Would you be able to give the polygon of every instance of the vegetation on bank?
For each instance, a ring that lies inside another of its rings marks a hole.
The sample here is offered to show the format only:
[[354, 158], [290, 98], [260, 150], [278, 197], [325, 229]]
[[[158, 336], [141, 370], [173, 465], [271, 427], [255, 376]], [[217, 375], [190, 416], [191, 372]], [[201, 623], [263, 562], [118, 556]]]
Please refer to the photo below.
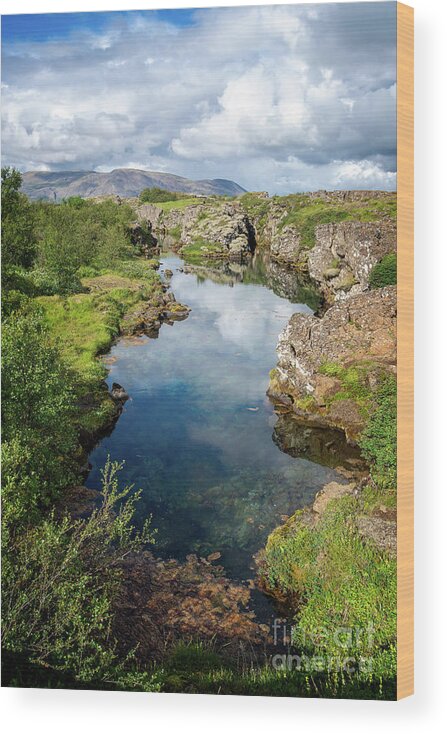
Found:
[[[370, 417], [360, 439], [360, 446], [371, 467], [370, 481], [357, 496], [349, 495], [330, 501], [321, 517], [316, 518], [301, 509], [270, 535], [265, 550], [260, 559], [260, 574], [265, 588], [290, 604], [295, 613], [295, 626], [291, 641], [302, 651], [328, 660], [341, 654], [353, 659], [356, 667], [367, 661], [367, 672], [356, 671], [358, 690], [362, 688], [362, 679], [383, 687], [391, 698], [395, 695], [396, 657], [396, 616], [397, 610], [396, 561], [393, 554], [379, 548], [372, 539], [363, 537], [360, 528], [362, 518], [373, 518], [378, 510], [395, 511], [396, 503], [397, 464], [396, 381], [394, 376], [385, 376], [374, 396], [367, 396], [361, 387], [361, 398], [370, 402]], [[342, 375], [346, 388], [359, 390], [358, 373], [349, 374], [345, 369]], [[328, 364], [326, 373], [340, 375], [340, 370]]]
[[[79, 443], [80, 402], [91, 390], [89, 413], [102, 409], [95, 399], [105, 374], [96, 356], [110, 345], [124, 313], [160, 286], [152, 264], [136, 262], [128, 228], [130, 212], [112, 202], [99, 203], [70, 200], [61, 204], [31, 204], [20, 192], [21, 174], [11, 169], [2, 169], [3, 272], [2, 388], [3, 458], [2, 515], [2, 595], [4, 680], [10, 685], [33, 685], [33, 680], [87, 687], [157, 689], [152, 673], [138, 671], [131, 649], [127, 654], [118, 653], [111, 631], [112, 609], [121, 575], [120, 560], [153, 540], [147, 527], [138, 534], [131, 521], [138, 494], [118, 487], [118, 466], [110, 462], [104, 469], [102, 503], [86, 521], [73, 521], [67, 516], [58, 517], [55, 509], [65, 489], [79, 480], [82, 453]], [[91, 420], [96, 428], [107, 417], [104, 412]]]
[[190, 263], [195, 264], [200, 264], [208, 258], [222, 255], [222, 249], [219, 245], [209, 242], [201, 237], [196, 237], [192, 243], [182, 246], [180, 252], [183, 257]]

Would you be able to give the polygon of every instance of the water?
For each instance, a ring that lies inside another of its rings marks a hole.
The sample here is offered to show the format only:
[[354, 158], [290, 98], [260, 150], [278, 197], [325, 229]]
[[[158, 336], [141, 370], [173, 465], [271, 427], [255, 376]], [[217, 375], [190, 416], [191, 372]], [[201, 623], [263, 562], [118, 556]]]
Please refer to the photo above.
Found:
[[162, 257], [161, 272], [168, 268], [175, 272], [170, 283], [177, 300], [192, 307], [188, 320], [162, 326], [158, 339], [121, 340], [110, 350], [113, 358], [108, 378], [109, 385], [115, 381], [124, 386], [130, 397], [112, 434], [98, 445], [89, 458], [93, 467], [87, 485], [99, 487], [100, 471], [109, 453], [113, 459], [126, 461], [121, 479], [143, 490], [139, 510], [142, 517], [152, 512], [154, 527], [158, 528], [156, 552], [163, 557], [183, 558], [191, 552], [204, 556], [219, 551], [228, 576], [240, 580], [253, 578], [253, 556], [262, 546], [269, 532], [287, 515], [310, 502], [318, 490], [329, 481], [341, 478], [332, 468], [307, 457], [305, 450], [291, 457], [273, 432], [278, 419], [266, 395], [270, 369], [275, 366], [277, 337], [295, 311], [311, 313], [318, 303], [313, 292], [301, 284], [296, 274], [256, 259], [248, 266], [232, 264], [191, 269], [195, 272], [179, 272], [185, 265], [177, 256]]

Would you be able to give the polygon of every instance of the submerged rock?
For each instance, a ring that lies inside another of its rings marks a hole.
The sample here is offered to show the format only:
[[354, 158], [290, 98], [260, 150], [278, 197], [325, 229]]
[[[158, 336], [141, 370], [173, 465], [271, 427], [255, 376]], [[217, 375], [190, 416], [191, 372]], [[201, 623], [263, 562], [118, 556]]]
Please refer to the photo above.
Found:
[[68, 514], [73, 520], [84, 519], [90, 516], [93, 511], [100, 501], [102, 497], [101, 493], [97, 490], [91, 489], [81, 485], [74, 485], [65, 490], [55, 506], [55, 513], [57, 518], [61, 518]]
[[113, 399], [120, 402], [124, 402], [128, 400], [129, 396], [125, 389], [118, 383], [114, 382], [111, 389], [110, 393]]
[[262, 643], [265, 638], [265, 633], [254, 619], [254, 614], [246, 609], [250, 596], [249, 588], [233, 582], [226, 578], [222, 568], [190, 554], [184, 562], [158, 559], [147, 550], [127, 558], [122, 564], [123, 575], [121, 587], [115, 605], [114, 634], [124, 649], [136, 649], [136, 656], [143, 661], [154, 658], [162, 659], [168, 648], [180, 640], [190, 638], [213, 641], [240, 652], [241, 648]]

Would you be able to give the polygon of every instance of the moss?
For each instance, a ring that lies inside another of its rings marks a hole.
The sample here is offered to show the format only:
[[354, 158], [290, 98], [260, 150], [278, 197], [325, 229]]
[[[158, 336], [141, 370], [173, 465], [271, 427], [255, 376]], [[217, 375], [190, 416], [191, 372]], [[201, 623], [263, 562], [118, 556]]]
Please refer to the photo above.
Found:
[[395, 510], [397, 506], [397, 495], [395, 485], [387, 488], [381, 488], [375, 484], [370, 483], [363, 488], [360, 499], [363, 510], [367, 514], [372, 514], [377, 510], [383, 508], [390, 510]]
[[346, 367], [338, 363], [332, 362], [326, 362], [321, 364], [318, 371], [322, 374], [336, 378], [340, 381], [340, 389], [327, 398], [327, 405], [342, 400], [353, 400], [357, 405], [362, 416], [366, 418], [371, 407], [373, 395], [370, 387], [368, 383], [368, 375], [372, 369], [382, 369], [381, 365], [376, 365], [375, 363], [367, 362]]
[[316, 409], [317, 405], [315, 399], [312, 395], [308, 395], [303, 398], [296, 400], [294, 404], [300, 409], [307, 412], [311, 412]]

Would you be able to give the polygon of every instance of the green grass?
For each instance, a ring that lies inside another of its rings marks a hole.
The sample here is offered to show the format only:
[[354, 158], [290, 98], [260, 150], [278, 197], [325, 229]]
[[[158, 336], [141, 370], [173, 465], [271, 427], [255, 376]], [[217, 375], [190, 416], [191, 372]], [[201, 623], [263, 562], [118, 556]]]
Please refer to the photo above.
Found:
[[182, 229], [181, 225], [177, 225], [168, 230], [168, 235], [172, 237], [175, 241], [180, 241], [181, 237], [181, 233]]
[[325, 362], [319, 366], [319, 373], [338, 379], [341, 384], [340, 389], [333, 395], [328, 398], [328, 405], [341, 400], [354, 400], [356, 403], [362, 416], [367, 417], [372, 401], [372, 393], [367, 380], [368, 374], [375, 365], [368, 362], [344, 367], [343, 365], [333, 362]]
[[260, 197], [253, 193], [247, 193], [242, 195], [239, 200], [249, 216], [256, 221], [257, 227], [262, 228], [266, 220], [270, 209], [271, 201], [262, 197]]
[[363, 432], [360, 442], [360, 446], [366, 458], [371, 464], [371, 475], [377, 486], [383, 489], [395, 490], [397, 483], [397, 384], [394, 376], [389, 376], [383, 380], [374, 398], [375, 407]]
[[170, 211], [174, 209], [182, 209], [194, 205], [199, 205], [204, 202], [202, 200], [195, 198], [189, 198], [183, 199], [163, 202], [157, 202], [155, 205], [160, 208], [164, 211]]
[[[91, 292], [64, 297], [60, 296], [50, 296], [40, 297], [36, 300], [43, 308], [52, 339], [59, 345], [63, 359], [77, 377], [75, 388], [81, 402], [87, 394], [90, 399], [89, 408], [79, 413], [79, 425], [90, 432], [99, 429], [113, 414], [114, 406], [103, 384], [106, 371], [98, 356], [107, 352], [120, 331], [120, 327], [123, 316], [139, 306], [142, 301], [147, 301], [160, 287], [159, 275], [145, 261], [133, 261], [132, 277], [126, 277], [109, 271], [101, 275], [83, 280], [83, 285], [90, 288]], [[135, 278], [137, 273], [144, 273], [144, 280]], [[127, 270], [130, 263], [124, 263], [122, 269]]]
[[370, 274], [369, 283], [372, 288], [381, 288], [390, 285], [397, 285], [397, 255], [394, 253], [389, 253], [382, 258], [373, 268]]
[[181, 248], [181, 254], [188, 262], [199, 264], [208, 257], [212, 257], [218, 255], [223, 254], [223, 248], [213, 243], [208, 242], [201, 237], [197, 237], [193, 243], [186, 245]]
[[[394, 700], [396, 695], [395, 682], [392, 677], [384, 677], [334, 672], [314, 672], [310, 674], [305, 670], [276, 670], [271, 663], [239, 670], [229, 666], [222, 662], [220, 668], [199, 670], [159, 673], [160, 690], [164, 692], [280, 697], [319, 698], [332, 698]], [[291, 659], [290, 666], [297, 664]]]
[[[396, 606], [396, 561], [360, 537], [356, 529], [355, 518], [358, 511], [357, 500], [350, 495], [330, 502], [322, 518], [314, 527], [301, 522], [302, 513], [298, 512], [284, 525], [274, 531], [268, 538], [262, 574], [267, 587], [279, 593], [280, 597], [290, 600], [296, 610], [295, 644], [301, 645], [310, 652], [331, 655], [340, 654], [340, 641], [330, 632], [339, 628], [362, 629], [366, 634], [359, 635], [348, 654], [355, 658], [367, 655], [373, 657], [376, 675], [395, 674]], [[375, 627], [372, 641], [366, 633], [371, 624]], [[388, 652], [385, 660], [382, 655], [384, 649]], [[330, 634], [321, 634], [322, 629]]]

